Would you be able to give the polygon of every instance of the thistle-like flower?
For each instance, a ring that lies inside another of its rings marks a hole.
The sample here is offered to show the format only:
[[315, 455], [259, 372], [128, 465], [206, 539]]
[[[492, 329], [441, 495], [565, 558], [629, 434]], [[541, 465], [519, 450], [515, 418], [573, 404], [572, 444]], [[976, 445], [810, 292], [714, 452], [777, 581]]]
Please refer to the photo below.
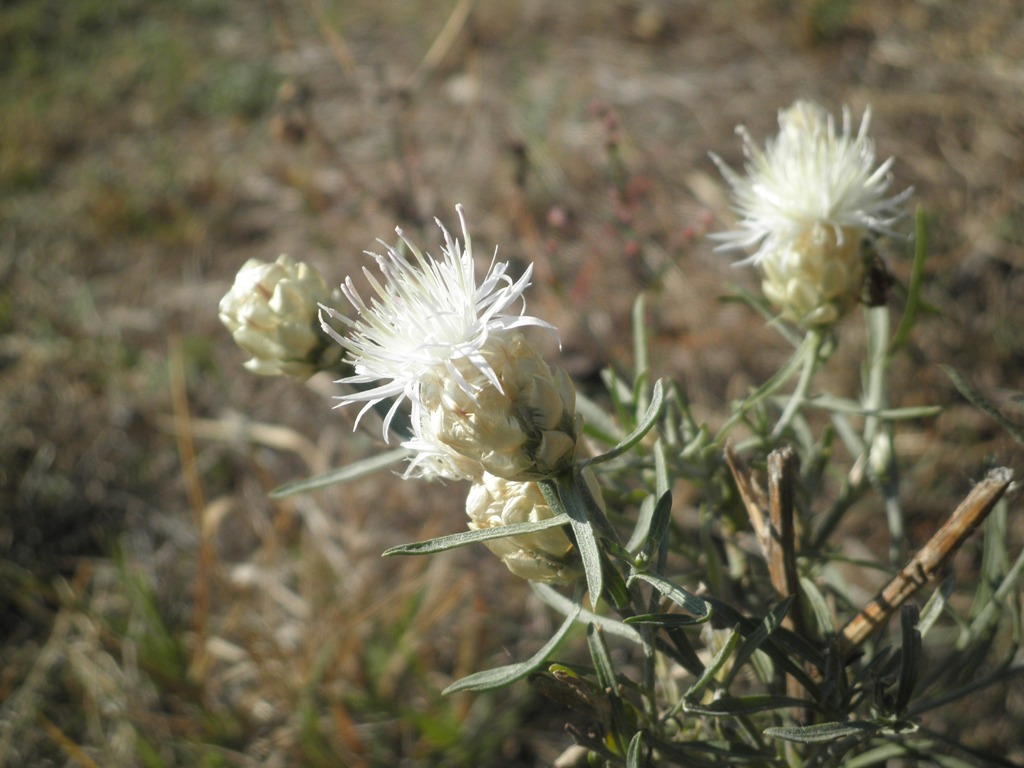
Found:
[[[563, 584], [575, 581], [582, 573], [581, 563], [573, 545], [562, 528], [551, 528], [533, 533], [486, 541], [485, 545], [502, 560], [513, 574], [532, 581]], [[517, 523], [538, 522], [552, 518], [554, 514], [537, 483], [509, 481], [486, 473], [471, 488], [467, 497], [466, 507], [471, 530], [489, 529]]]
[[841, 133], [828, 113], [811, 102], [800, 101], [779, 113], [780, 133], [761, 150], [742, 126], [738, 130], [744, 145], [746, 175], [739, 175], [716, 156], [711, 156], [733, 189], [735, 208], [740, 216], [738, 229], [716, 235], [723, 249], [753, 249], [753, 253], [744, 262], [761, 266], [765, 296], [779, 309], [784, 318], [813, 328], [833, 323], [859, 300], [866, 273], [860, 241], [873, 234], [893, 234], [893, 226], [904, 214], [902, 206], [912, 189], [890, 196], [892, 157], [876, 167], [874, 145], [868, 137], [870, 110], [865, 111], [858, 130], [854, 133], [850, 111], [844, 107]]
[[232, 287], [219, 303], [219, 316], [238, 346], [253, 357], [243, 365], [249, 370], [262, 375], [287, 375], [306, 379], [320, 368], [337, 360], [339, 355], [322, 333], [318, 321], [318, 306], [330, 298], [331, 292], [322, 275], [314, 268], [303, 262], [298, 262], [286, 255], [282, 255], [274, 262], [264, 262], [258, 259], [249, 259], [237, 273]]
[[398, 232], [410, 256], [388, 245], [386, 255], [373, 255], [385, 280], [381, 281], [364, 269], [375, 295], [366, 304], [349, 278], [341, 289], [357, 313], [351, 320], [324, 306], [321, 318], [337, 318], [348, 327], [348, 335], [340, 335], [325, 324], [324, 329], [344, 348], [356, 374], [340, 380], [358, 389], [339, 398], [342, 406], [363, 402], [357, 421], [367, 409], [393, 396], [395, 400], [384, 420], [385, 439], [391, 420], [404, 401], [411, 403], [412, 438], [404, 444], [417, 450], [408, 472], [422, 475], [477, 480], [485, 470], [512, 480], [547, 477], [560, 471], [574, 459], [577, 433], [574, 390], [566, 374], [549, 367], [518, 330], [532, 325], [554, 331], [549, 324], [525, 313], [522, 295], [530, 280], [532, 266], [515, 282], [508, 274], [509, 264], [493, 259], [481, 283], [477, 283], [469, 236], [460, 205], [458, 211], [466, 248], [438, 222], [444, 236], [443, 259], [431, 259]]

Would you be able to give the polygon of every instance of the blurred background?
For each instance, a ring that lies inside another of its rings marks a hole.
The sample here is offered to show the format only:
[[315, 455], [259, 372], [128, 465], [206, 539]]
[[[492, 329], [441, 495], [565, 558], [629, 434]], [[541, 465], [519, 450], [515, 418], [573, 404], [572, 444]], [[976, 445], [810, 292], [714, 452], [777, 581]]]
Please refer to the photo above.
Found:
[[[529, 311], [559, 326], [563, 362], [583, 388], [631, 359], [629, 307], [646, 290], [656, 372], [683, 381], [700, 417], [718, 423], [731, 401], [775, 371], [789, 349], [750, 309], [719, 299], [758, 280], [705, 238], [730, 224], [726, 191], [708, 152], [741, 166], [740, 123], [760, 142], [775, 131], [777, 111], [799, 98], [815, 99], [836, 115], [845, 103], [856, 121], [870, 104], [878, 158], [894, 157], [895, 191], [911, 185], [931, 227], [924, 296], [930, 307], [894, 373], [893, 405], [943, 404], [944, 415], [897, 432], [910, 546], [921, 545], [990, 465], [1021, 466], [1020, 450], [990, 418], [965, 402], [938, 366], [952, 365], [1010, 419], [1023, 422], [1024, 302], [1024, 10], [1018, 0], [599, 0], [576, 3], [504, 0], [6, 0], [0, 14], [0, 766], [191, 766], [550, 765], [571, 742], [562, 729], [568, 713], [521, 684], [499, 694], [439, 696], [454, 677], [528, 656], [552, 633], [552, 616], [482, 547], [398, 562], [378, 557], [387, 546], [463, 529], [463, 488], [377, 475], [325, 491], [273, 502], [268, 490], [379, 451], [376, 434], [352, 431], [352, 413], [330, 410], [335, 387], [325, 375], [303, 383], [253, 376], [217, 318], [217, 304], [244, 260], [290, 253], [339, 283], [400, 227], [433, 253], [439, 242], [434, 216], [455, 230], [454, 204], [464, 204], [478, 256], [536, 264]], [[1011, 749], [1024, 703], [1019, 683], [952, 717], [948, 727], [979, 748]], [[837, 393], [857, 392], [860, 324], [848, 320], [832, 370]], [[882, 255], [898, 283], [909, 276], [909, 245], [883, 242]], [[867, 523], [848, 532], [881, 557], [885, 544]], [[968, 581], [978, 553], [967, 548], [955, 565]]]

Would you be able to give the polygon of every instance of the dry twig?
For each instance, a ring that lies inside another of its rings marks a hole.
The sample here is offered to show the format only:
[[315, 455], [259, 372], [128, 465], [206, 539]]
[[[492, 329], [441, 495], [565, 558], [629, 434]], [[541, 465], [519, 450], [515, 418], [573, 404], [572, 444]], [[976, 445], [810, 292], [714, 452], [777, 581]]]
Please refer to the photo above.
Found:
[[839, 633], [840, 653], [844, 658], [858, 648], [877, 628], [881, 626], [911, 597], [935, 575], [948, 559], [983, 521], [1008, 488], [1012, 479], [1012, 470], [1004, 467], [991, 470], [984, 480], [978, 483], [945, 523], [928, 542], [861, 612], [845, 625]]

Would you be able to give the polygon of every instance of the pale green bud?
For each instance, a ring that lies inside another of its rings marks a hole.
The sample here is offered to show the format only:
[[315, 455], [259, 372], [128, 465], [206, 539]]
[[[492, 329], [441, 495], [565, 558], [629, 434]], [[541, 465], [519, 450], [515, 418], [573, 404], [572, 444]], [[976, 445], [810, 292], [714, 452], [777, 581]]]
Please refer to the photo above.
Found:
[[[483, 471], [510, 480], [544, 479], [558, 474], [573, 465], [579, 428], [575, 407], [575, 391], [569, 376], [559, 369], [553, 370], [518, 332], [491, 336], [479, 352], [481, 361], [462, 358], [423, 377], [414, 411], [415, 440], [410, 444], [423, 452], [413, 466], [426, 474], [467, 477], [476, 480]], [[467, 471], [466, 460], [477, 465], [477, 471]]]
[[248, 260], [237, 273], [233, 286], [219, 303], [219, 316], [240, 348], [252, 356], [244, 365], [249, 370], [262, 375], [287, 375], [305, 379], [339, 357], [341, 352], [329, 344], [320, 329], [317, 304], [330, 300], [331, 292], [325, 280], [315, 268], [282, 254], [275, 262], [270, 263], [255, 259]]
[[833, 324], [860, 301], [866, 275], [864, 259], [861, 249], [861, 239], [865, 232], [857, 228], [836, 228], [815, 224], [797, 238], [764, 255], [759, 263], [763, 271], [762, 289], [767, 299], [777, 308], [784, 319], [811, 328], [820, 328]]
[[[561, 584], [574, 582], [583, 573], [575, 548], [561, 527], [484, 542], [487, 547], [502, 560], [513, 574], [532, 581]], [[472, 486], [467, 497], [466, 507], [471, 530], [489, 529], [517, 523], [538, 522], [551, 518], [555, 515], [536, 482], [509, 481], [485, 472], [480, 480]]]

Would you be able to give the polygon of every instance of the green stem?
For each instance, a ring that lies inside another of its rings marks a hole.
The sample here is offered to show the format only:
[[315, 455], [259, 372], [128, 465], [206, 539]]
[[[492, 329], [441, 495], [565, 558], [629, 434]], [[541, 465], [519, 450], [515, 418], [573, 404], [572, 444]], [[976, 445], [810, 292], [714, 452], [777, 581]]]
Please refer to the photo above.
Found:
[[[878, 415], [868, 415], [865, 420], [863, 438], [866, 464], [869, 478], [883, 497], [890, 536], [889, 554], [891, 564], [898, 566], [903, 560], [904, 525], [901, 505], [898, 496], [898, 480], [897, 471], [891, 448], [891, 435], [885, 435], [884, 439], [888, 441], [888, 455], [884, 456], [884, 466], [880, 466], [876, 457], [871, 454], [879, 449], [880, 431], [887, 426]], [[888, 306], [872, 307], [867, 310], [867, 323], [869, 343], [869, 364], [865, 405], [867, 412], [876, 414], [889, 406], [887, 381], [890, 322]]]
[[773, 393], [789, 381], [797, 371], [807, 351], [810, 337], [809, 335], [783, 367], [744, 400], [737, 405], [732, 415], [718, 431], [714, 438], [713, 444], [718, 450], [722, 447], [732, 428], [743, 419], [747, 412], [760, 402]]
[[818, 363], [819, 355], [824, 339], [823, 335], [818, 331], [809, 331], [802, 353], [803, 357], [803, 364], [798, 382], [796, 387], [772, 432], [771, 439], [773, 443], [777, 442], [781, 437], [790, 423], [805, 401]]

